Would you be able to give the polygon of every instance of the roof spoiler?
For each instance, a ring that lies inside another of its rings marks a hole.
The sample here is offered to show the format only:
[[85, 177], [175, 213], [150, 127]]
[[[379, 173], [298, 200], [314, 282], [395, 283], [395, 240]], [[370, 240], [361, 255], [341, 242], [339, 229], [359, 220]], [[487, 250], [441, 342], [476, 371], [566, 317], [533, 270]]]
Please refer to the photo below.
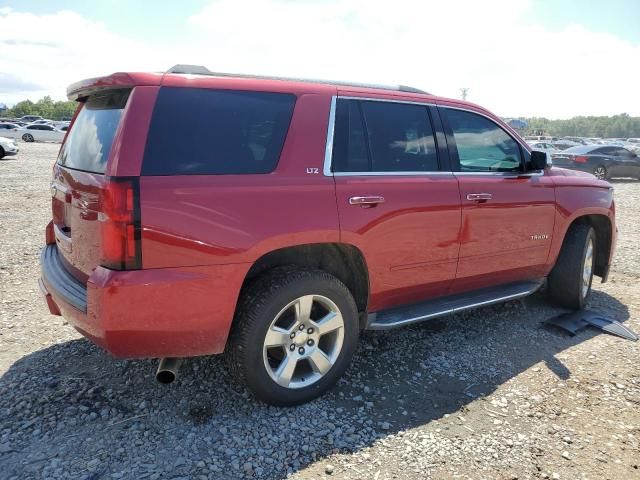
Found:
[[243, 78], [273, 80], [292, 81], [308, 83], [316, 83], [347, 87], [370, 88], [397, 91], [409, 93], [424, 94], [428, 94], [427, 92], [413, 87], [402, 85], [382, 85], [326, 80], [299, 78], [285, 77], [230, 73], [213, 72], [206, 67], [200, 65], [176, 64], [164, 73], [171, 74], [203, 75], [221, 77]]
[[67, 96], [69, 100], [79, 100], [93, 93], [104, 90], [109, 90], [123, 88], [130, 88], [136, 85], [140, 85], [140, 82], [133, 78], [132, 74], [126, 73], [118, 72], [107, 76], [85, 79], [70, 85], [67, 89]]

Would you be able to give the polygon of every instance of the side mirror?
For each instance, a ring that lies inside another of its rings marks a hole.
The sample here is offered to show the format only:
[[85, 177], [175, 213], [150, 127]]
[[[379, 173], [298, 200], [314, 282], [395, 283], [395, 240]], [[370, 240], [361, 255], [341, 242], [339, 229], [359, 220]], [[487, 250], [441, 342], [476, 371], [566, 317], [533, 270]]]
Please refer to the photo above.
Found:
[[552, 163], [551, 156], [546, 152], [534, 150], [531, 153], [527, 168], [528, 171], [539, 171], [551, 167]]

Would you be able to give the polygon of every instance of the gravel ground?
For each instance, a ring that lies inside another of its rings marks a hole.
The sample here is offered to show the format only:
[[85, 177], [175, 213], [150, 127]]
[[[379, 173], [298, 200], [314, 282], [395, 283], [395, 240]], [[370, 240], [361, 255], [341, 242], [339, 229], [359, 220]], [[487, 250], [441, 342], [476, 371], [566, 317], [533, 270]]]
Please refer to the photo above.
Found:
[[[37, 287], [39, 253], [49, 215], [49, 178], [57, 145], [22, 143], [19, 157], [0, 162], [0, 455], [0, 477], [8, 479], [44, 478], [127, 479], [191, 478], [200, 479], [278, 478], [411, 479], [436, 478], [511, 479], [537, 478], [568, 479], [640, 479], [640, 373], [637, 366], [640, 345], [589, 329], [573, 337], [541, 325], [541, 321], [559, 313], [539, 296], [441, 319], [419, 326], [381, 333], [364, 333], [352, 367], [339, 385], [323, 398], [297, 408], [279, 409], [259, 404], [227, 376], [221, 357], [189, 359], [175, 384], [164, 386], [154, 382], [155, 361], [116, 361], [81, 337], [60, 318], [49, 315]], [[596, 285], [591, 307], [611, 315], [639, 332], [640, 222], [640, 184], [621, 181], [615, 183], [620, 233], [616, 264], [609, 283]]]

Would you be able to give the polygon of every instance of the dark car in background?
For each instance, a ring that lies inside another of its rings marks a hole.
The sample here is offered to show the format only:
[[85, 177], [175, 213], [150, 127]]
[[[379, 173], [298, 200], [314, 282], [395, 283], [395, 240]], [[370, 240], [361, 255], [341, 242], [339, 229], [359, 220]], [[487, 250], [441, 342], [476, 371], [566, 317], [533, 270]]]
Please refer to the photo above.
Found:
[[637, 154], [625, 148], [617, 146], [589, 145], [573, 147], [558, 153], [552, 154], [553, 164], [561, 167], [588, 172], [593, 174], [600, 179], [607, 179], [617, 177], [631, 177], [640, 179], [640, 159]]

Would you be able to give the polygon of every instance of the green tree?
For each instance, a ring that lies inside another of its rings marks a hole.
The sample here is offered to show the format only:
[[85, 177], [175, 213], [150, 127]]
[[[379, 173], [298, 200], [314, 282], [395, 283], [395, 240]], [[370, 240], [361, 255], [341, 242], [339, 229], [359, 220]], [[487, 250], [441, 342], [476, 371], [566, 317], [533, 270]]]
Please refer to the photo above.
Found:
[[526, 119], [529, 125], [527, 129], [524, 133], [528, 135], [541, 131], [548, 135], [557, 136], [571, 136], [590, 137], [613, 138], [621, 138], [640, 137], [640, 117], [632, 117], [625, 113], [612, 116], [581, 116], [563, 120], [550, 120], [545, 118], [535, 117]]
[[78, 103], [71, 101], [53, 101], [50, 96], [46, 96], [35, 103], [29, 100], [19, 102], [13, 107], [3, 112], [3, 116], [17, 118], [27, 115], [38, 115], [51, 120], [60, 120], [72, 117]]

